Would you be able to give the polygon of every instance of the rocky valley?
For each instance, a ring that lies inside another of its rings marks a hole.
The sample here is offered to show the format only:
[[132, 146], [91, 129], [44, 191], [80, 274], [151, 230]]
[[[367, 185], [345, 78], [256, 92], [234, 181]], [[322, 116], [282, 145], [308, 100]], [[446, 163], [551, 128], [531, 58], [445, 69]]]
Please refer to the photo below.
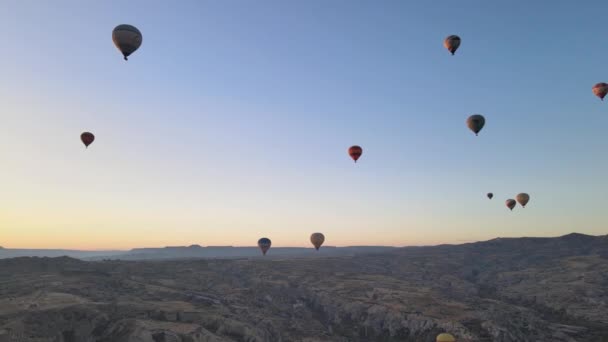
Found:
[[269, 256], [227, 259], [119, 260], [84, 261], [67, 257], [21, 257], [0, 260], [0, 341], [70, 342], [257, 341], [409, 341], [432, 342], [440, 332], [450, 332], [460, 341], [491, 341], [504, 342], [527, 341], [608, 341], [608, 237], [571, 234], [556, 238], [497, 239], [476, 243], [427, 247], [412, 247], [342, 256], [296, 257]]

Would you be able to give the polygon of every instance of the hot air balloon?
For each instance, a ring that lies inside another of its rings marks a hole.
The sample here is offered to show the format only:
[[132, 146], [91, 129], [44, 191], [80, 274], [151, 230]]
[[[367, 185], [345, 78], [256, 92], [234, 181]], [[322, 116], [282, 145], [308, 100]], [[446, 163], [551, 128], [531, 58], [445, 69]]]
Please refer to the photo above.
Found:
[[507, 199], [505, 202], [506, 206], [512, 211], [513, 209], [516, 205], [516, 201], [513, 199]]
[[354, 160], [355, 164], [362, 154], [362, 149], [360, 146], [354, 145], [348, 149], [348, 153], [350, 156], [350, 157]]
[[474, 114], [474, 115], [469, 116], [466, 121], [467, 127], [477, 135], [481, 131], [485, 124], [485, 119], [482, 115], [478, 114]]
[[453, 55], [454, 55], [456, 51], [459, 47], [461, 43], [461, 39], [459, 36], [455, 35], [451, 35], [446, 38], [445, 39], [443, 44], [446, 49]]
[[258, 245], [261, 250], [262, 250], [264, 256], [266, 253], [269, 249], [271, 246], [271, 240], [267, 238], [260, 238], [258, 241]]
[[128, 60], [128, 56], [135, 52], [142, 44], [142, 35], [140, 31], [135, 27], [130, 25], [123, 24], [115, 27], [112, 33], [112, 39], [115, 45], [120, 51], [123, 55], [125, 61]]
[[91, 133], [89, 132], [85, 132], [81, 134], [81, 140], [85, 145], [86, 149], [95, 139], [95, 136]]
[[490, 200], [491, 199], [493, 198], [493, 193], [488, 193], [487, 196]]
[[526, 193], [519, 193], [516, 197], [517, 202], [518, 202], [524, 209], [530, 198], [530, 196]]
[[439, 334], [436, 339], [436, 342], [456, 342], [456, 340], [454, 336], [448, 333], [441, 333], [443, 334]]
[[320, 246], [324, 243], [325, 238], [323, 234], [321, 233], [314, 233], [310, 236], [310, 240], [311, 242], [314, 246], [316, 250], [319, 250]]
[[601, 82], [603, 83], [598, 83], [594, 85], [592, 89], [594, 94], [598, 97], [603, 101], [604, 97], [608, 94], [608, 84]]

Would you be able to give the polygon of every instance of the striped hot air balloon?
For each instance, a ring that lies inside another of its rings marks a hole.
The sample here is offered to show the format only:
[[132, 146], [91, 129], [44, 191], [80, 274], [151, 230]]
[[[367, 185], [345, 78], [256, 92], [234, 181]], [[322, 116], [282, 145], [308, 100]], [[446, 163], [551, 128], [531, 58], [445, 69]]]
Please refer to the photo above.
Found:
[[311, 242], [314, 246], [316, 250], [319, 250], [320, 246], [324, 243], [325, 239], [324, 235], [321, 233], [314, 233], [310, 236], [310, 240]]
[[143, 38], [141, 32], [135, 27], [131, 25], [123, 24], [115, 27], [112, 33], [112, 39], [115, 45], [123, 55], [125, 61], [129, 59], [127, 58], [133, 53], [141, 46]]

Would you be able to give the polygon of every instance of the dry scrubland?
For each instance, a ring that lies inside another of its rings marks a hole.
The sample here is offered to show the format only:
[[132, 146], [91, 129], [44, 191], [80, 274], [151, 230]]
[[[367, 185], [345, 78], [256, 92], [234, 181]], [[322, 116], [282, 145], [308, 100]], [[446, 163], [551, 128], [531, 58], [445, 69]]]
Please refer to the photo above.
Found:
[[183, 341], [434, 341], [434, 336], [448, 330], [464, 341], [608, 341], [608, 238], [572, 234], [560, 238], [544, 239], [530, 238], [493, 240], [474, 244], [398, 249], [392, 252], [344, 257], [299, 259], [259, 258], [231, 260], [113, 261], [87, 262], [69, 258], [19, 258], [0, 260], [0, 341], [72, 342]]

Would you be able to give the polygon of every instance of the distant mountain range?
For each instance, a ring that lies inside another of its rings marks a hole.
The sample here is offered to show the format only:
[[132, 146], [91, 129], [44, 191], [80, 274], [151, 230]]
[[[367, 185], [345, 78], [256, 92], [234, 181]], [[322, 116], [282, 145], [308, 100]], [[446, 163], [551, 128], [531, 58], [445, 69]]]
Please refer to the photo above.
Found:
[[[571, 253], [572, 243], [580, 242], [580, 248], [588, 248], [590, 242], [608, 238], [608, 236], [597, 237], [578, 233], [572, 233], [556, 238], [537, 238], [533, 237], [513, 238], [496, 238], [491, 240], [457, 245], [445, 245], [418, 247], [358, 246], [340, 247], [324, 246], [317, 252], [313, 248], [293, 247], [272, 247], [268, 253], [267, 258], [282, 257], [319, 257], [350, 256], [389, 252], [412, 254], [457, 251], [464, 251], [471, 248], [481, 251], [488, 249], [494, 251], [498, 248], [507, 250], [512, 249], [521, 255], [522, 249], [528, 249], [526, 253], [530, 255], [535, 255], [546, 249], [550, 249], [546, 255], [559, 256], [560, 248], [564, 248]], [[164, 260], [190, 258], [218, 258], [222, 259], [239, 258], [262, 257], [258, 247], [210, 246], [191, 245], [189, 246], [170, 246], [158, 248], [137, 248], [127, 251], [110, 250], [106, 251], [89, 251], [54, 249], [13, 249], [0, 247], [0, 259], [26, 256], [43, 257], [53, 257], [66, 256], [91, 261], [108, 259], [113, 260]]]
[[[52, 249], [0, 249], [0, 259], [7, 258], [30, 256], [35, 257], [53, 257], [66, 256], [90, 261], [107, 259], [118, 260], [161, 260], [191, 258], [229, 258], [260, 257], [261, 253], [258, 247], [206, 246], [193, 245], [189, 246], [170, 246], [162, 248], [136, 248], [129, 251], [87, 251]], [[395, 247], [377, 246], [364, 246], [342, 247], [324, 246], [318, 252], [312, 248], [290, 247], [272, 247], [268, 253], [268, 257], [287, 257], [352, 256], [358, 254], [385, 252], [397, 249]]]
[[0, 259], [19, 257], [53, 257], [68, 256], [73, 258], [84, 259], [92, 257], [97, 257], [114, 255], [124, 253], [124, 251], [83, 251], [75, 250], [53, 249], [18, 249], [4, 248], [0, 247]]

